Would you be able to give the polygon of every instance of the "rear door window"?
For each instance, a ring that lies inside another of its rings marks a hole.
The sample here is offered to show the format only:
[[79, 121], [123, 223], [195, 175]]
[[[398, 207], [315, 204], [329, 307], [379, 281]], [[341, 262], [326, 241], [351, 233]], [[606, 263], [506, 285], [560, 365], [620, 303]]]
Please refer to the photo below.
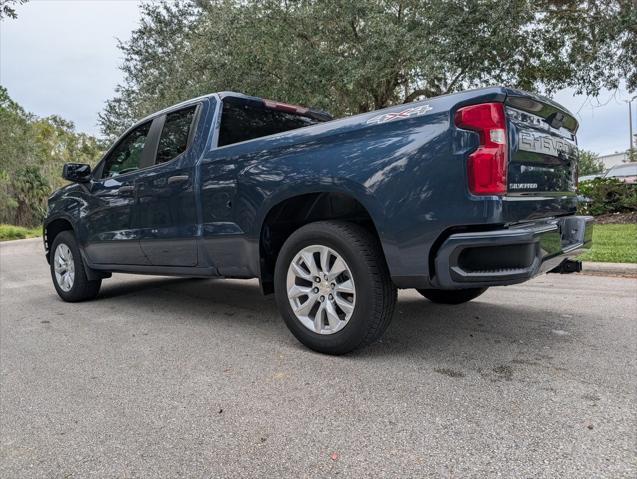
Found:
[[156, 165], [170, 161], [178, 156], [187, 149], [190, 135], [197, 106], [196, 105], [167, 114], [162, 130], [159, 141], [156, 159]]
[[246, 104], [224, 101], [219, 136], [218, 146], [223, 146], [287, 131], [315, 124], [319, 122], [315, 119], [292, 113]]

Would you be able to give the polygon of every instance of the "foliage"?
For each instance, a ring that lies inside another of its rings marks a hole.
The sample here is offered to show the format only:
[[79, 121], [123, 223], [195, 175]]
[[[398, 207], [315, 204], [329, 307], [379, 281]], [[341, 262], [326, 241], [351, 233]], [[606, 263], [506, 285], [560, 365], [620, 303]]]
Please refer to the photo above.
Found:
[[614, 178], [596, 178], [596, 179], [579, 184], [579, 193], [589, 200], [580, 204], [579, 213], [597, 216], [598, 215], [610, 213], [619, 213], [637, 211], [637, 185], [624, 183]]
[[599, 155], [596, 153], [580, 149], [578, 153], [579, 157], [578, 162], [578, 168], [579, 176], [591, 175], [593, 174], [602, 173], [605, 169], [603, 161], [599, 160]]
[[503, 84], [528, 90], [544, 89], [546, 94], [570, 85], [579, 93], [595, 95], [602, 88], [617, 88], [621, 79], [626, 80], [629, 91], [637, 87], [637, 10], [631, 0], [564, 1], [560, 0], [473, 0], [227, 0], [165, 0], [143, 3], [141, 22], [127, 43], [122, 43], [124, 81], [99, 118], [103, 131], [109, 136], [116, 135], [138, 118], [181, 100], [214, 91], [235, 90], [254, 95], [318, 107], [339, 116], [372, 110], [395, 104], [474, 87]]
[[594, 225], [593, 230], [593, 245], [591, 250], [578, 258], [578, 259], [586, 261], [637, 263], [637, 224], [610, 224], [606, 225]]
[[14, 5], [20, 5], [25, 3], [29, 0], [0, 0], [0, 20], [4, 18], [10, 18], [14, 19], [18, 17], [13, 6]]
[[38, 227], [34, 228], [26, 228], [12, 225], [0, 224], [0, 241], [12, 240], [29, 238], [41, 236], [42, 232], [41, 228]]
[[65, 183], [61, 176], [62, 167], [65, 162], [95, 163], [100, 155], [101, 145], [96, 139], [88, 135], [75, 132], [73, 124], [56, 116], [38, 118], [27, 112], [10, 98], [5, 88], [0, 87], [0, 222], [29, 226], [39, 223], [45, 211], [46, 200], [52, 190], [61, 186]]
[[17, 206], [15, 210], [15, 224], [26, 225], [37, 223], [38, 219], [44, 217], [45, 211], [45, 200], [50, 192], [50, 184], [37, 166], [26, 166], [20, 168], [14, 172], [12, 182], [14, 196]]

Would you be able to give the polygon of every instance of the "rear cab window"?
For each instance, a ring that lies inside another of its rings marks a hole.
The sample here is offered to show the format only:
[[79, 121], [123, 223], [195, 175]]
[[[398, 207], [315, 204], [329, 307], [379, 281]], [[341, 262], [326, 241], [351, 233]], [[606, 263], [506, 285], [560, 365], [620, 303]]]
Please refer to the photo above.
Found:
[[[223, 105], [219, 135], [218, 146], [224, 146], [266, 136], [284, 132], [316, 124], [331, 119], [327, 114], [314, 113], [305, 108], [273, 102], [266, 100], [256, 100], [230, 97], [223, 99]], [[324, 118], [319, 117], [324, 114]]]

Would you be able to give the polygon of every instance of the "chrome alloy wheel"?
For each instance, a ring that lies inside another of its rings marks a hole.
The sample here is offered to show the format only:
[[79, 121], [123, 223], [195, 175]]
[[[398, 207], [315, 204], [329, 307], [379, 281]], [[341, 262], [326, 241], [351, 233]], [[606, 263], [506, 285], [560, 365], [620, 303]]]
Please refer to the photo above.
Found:
[[57, 247], [54, 254], [54, 265], [55, 277], [58, 285], [63, 291], [67, 292], [71, 290], [74, 284], [75, 272], [74, 258], [70, 249], [66, 244], [60, 243]]
[[354, 311], [356, 298], [356, 292], [353, 276], [349, 267], [341, 255], [329, 247], [321, 245], [312, 245], [304, 248], [295, 256], [288, 269], [287, 276], [287, 293], [290, 305], [297, 319], [308, 329], [319, 334], [333, 334], [343, 329], [350, 319]]

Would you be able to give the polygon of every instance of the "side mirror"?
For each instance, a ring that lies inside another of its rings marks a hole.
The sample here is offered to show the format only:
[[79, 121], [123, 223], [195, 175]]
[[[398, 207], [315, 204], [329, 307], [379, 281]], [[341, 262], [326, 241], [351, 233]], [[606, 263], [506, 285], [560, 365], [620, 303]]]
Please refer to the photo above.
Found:
[[86, 164], [72, 163], [68, 163], [64, 165], [62, 174], [63, 178], [69, 181], [79, 183], [84, 183], [90, 181], [91, 169], [90, 165]]

